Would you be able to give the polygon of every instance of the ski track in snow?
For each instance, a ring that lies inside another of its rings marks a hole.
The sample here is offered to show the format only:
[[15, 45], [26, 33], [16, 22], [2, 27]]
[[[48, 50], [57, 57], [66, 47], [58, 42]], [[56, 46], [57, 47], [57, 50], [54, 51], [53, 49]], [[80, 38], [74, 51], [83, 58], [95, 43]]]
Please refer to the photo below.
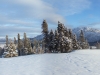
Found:
[[55, 53], [47, 54], [49, 53], [43, 54], [36, 54], [32, 55], [24, 56], [9, 58], [0, 58], [0, 75], [100, 75], [100, 51], [98, 50], [78, 50], [80, 51], [75, 51], [71, 53]]

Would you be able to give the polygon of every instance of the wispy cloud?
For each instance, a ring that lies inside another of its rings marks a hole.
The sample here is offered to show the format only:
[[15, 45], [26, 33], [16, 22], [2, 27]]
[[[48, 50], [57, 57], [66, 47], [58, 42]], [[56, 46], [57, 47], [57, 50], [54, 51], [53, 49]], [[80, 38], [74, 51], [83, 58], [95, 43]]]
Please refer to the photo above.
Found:
[[100, 29], [100, 22], [96, 22], [94, 23], [88, 24], [88, 26], [95, 28], [96, 28]]
[[[64, 17], [71, 15], [78, 13], [79, 13], [90, 7], [91, 3], [89, 0], [52, 0], [54, 1], [48, 0], [0, 0], [0, 23], [1, 27], [2, 25], [6, 26], [6, 27], [3, 27], [3, 29], [0, 29], [1, 31], [6, 30], [4, 33], [5, 34], [11, 33], [9, 34], [13, 35], [16, 34], [18, 32], [22, 32], [26, 31], [26, 32], [30, 33], [34, 30], [34, 26], [36, 26], [40, 29], [37, 31], [33, 31], [36, 33], [38, 33], [39, 30], [41, 34], [40, 28], [41, 30], [41, 24], [43, 19], [46, 19], [47, 20], [49, 24], [57, 24], [57, 21], [61, 21], [62, 23], [66, 23], [66, 18]], [[8, 26], [10, 27], [7, 30], [7, 25]], [[25, 28], [27, 25], [27, 29]], [[0, 33], [1, 35], [3, 34], [1, 33]], [[22, 27], [23, 25], [23, 29]], [[31, 28], [28, 28], [29, 27]]]

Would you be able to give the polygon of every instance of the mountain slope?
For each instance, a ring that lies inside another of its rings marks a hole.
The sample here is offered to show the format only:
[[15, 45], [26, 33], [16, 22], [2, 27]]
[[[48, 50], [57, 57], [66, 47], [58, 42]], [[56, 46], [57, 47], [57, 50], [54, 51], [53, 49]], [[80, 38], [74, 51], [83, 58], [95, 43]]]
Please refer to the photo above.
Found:
[[71, 53], [63, 53], [55, 54], [57, 53], [51, 54], [36, 54], [32, 55], [24, 56], [9, 58], [0, 58], [0, 75], [99, 75], [100, 73], [100, 50], [79, 50], [75, 51]]
[[[80, 27], [72, 29], [73, 33], [74, 33], [78, 36], [76, 37], [79, 38], [80, 31], [83, 30], [85, 37], [88, 41], [89, 42], [93, 42], [100, 41], [100, 30], [98, 29], [93, 28], [89, 27]], [[40, 39], [40, 41], [43, 37], [43, 35], [40, 35], [38, 36], [34, 38], [38, 40]]]
[[92, 42], [99, 41], [100, 39], [100, 30], [98, 29], [93, 28], [89, 27], [77, 27], [79, 28], [74, 28], [73, 31], [77, 36], [78, 37], [79, 37], [80, 31], [83, 30], [85, 37], [88, 41], [88, 42]]

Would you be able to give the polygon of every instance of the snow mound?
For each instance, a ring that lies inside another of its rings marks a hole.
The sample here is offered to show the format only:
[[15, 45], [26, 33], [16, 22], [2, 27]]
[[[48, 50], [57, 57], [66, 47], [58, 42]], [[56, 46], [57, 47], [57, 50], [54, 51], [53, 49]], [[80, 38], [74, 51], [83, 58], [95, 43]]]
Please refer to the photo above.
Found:
[[36, 54], [32, 55], [24, 56], [9, 58], [0, 58], [0, 75], [99, 75], [100, 73], [100, 50], [77, 50], [71, 53], [57, 53], [59, 54], [55, 53], [49, 54], [48, 53], [44, 54]]

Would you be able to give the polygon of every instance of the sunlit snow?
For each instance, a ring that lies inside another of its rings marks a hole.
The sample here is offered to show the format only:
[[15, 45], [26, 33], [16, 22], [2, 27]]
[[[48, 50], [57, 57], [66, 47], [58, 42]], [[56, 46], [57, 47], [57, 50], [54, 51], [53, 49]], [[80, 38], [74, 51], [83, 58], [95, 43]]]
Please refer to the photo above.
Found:
[[50, 53], [40, 54], [36, 54], [24, 56], [15, 57], [11, 58], [0, 58], [0, 75], [99, 75], [100, 73], [100, 50], [93, 49], [91, 50], [77, 50], [70, 53]]

